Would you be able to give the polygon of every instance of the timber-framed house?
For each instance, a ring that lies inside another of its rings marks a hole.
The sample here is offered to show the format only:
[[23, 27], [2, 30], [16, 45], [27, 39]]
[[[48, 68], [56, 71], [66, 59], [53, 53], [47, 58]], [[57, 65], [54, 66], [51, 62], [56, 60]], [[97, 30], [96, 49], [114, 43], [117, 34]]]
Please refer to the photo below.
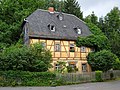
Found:
[[44, 10], [38, 9], [26, 18], [23, 23], [24, 37], [24, 44], [28, 45], [36, 43], [41, 42], [43, 46], [51, 51], [53, 62], [52, 61], [53, 68], [50, 70], [55, 70], [59, 69], [59, 64], [58, 66], [57, 61], [62, 61], [66, 62], [68, 66], [74, 67], [78, 68], [78, 72], [88, 72], [90, 71], [90, 67], [87, 62], [87, 58], [86, 57], [91, 50], [90, 48], [84, 46], [78, 47], [77, 47], [75, 43], [77, 39], [77, 37], [85, 37], [90, 35], [91, 33], [85, 22], [84, 22], [75, 16], [73, 15], [60, 12], [56, 12], [55, 13], [54, 8], [50, 7], [49, 10]]

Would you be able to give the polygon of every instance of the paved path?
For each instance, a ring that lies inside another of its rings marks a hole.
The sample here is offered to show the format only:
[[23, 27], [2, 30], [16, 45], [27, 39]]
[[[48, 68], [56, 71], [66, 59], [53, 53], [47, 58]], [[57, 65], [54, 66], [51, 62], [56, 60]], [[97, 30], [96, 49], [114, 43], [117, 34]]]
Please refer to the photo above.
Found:
[[51, 87], [0, 87], [0, 90], [120, 90], [120, 79], [119, 81], [105, 82], [91, 83], [82, 84], [74, 85], [63, 86]]

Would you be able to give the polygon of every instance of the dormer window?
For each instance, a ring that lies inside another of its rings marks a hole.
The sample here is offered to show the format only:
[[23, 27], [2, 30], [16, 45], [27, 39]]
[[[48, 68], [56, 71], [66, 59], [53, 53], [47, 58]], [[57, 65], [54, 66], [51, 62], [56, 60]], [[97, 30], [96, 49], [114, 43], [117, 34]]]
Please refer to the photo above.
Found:
[[59, 20], [63, 20], [63, 17], [61, 16], [59, 16]]
[[55, 28], [56, 30], [55, 25], [53, 25], [49, 24], [48, 27], [50, 30], [50, 31], [55, 32]]
[[76, 28], [74, 28], [74, 29], [77, 34], [81, 34], [82, 32], [82, 30], [78, 27]]
[[53, 25], [51, 25], [50, 28], [51, 31], [55, 32], [55, 26]]
[[61, 11], [57, 16], [57, 17], [61, 22], [63, 19], [63, 15]]
[[79, 34], [81, 34], [81, 29], [79, 27], [77, 30], [78, 35]]

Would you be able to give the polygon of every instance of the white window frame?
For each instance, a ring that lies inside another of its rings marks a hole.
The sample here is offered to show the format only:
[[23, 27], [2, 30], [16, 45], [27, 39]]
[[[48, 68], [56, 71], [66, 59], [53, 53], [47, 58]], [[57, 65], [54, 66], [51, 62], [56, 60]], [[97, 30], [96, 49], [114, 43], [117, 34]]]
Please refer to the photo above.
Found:
[[80, 49], [81, 52], [86, 52], [86, 47], [85, 46], [81, 46]]
[[[70, 43], [70, 47], [69, 51], [71, 52], [75, 52], [75, 46], [73, 43]], [[73, 50], [74, 50], [74, 51], [70, 51]], [[72, 48], [72, 49], [71, 50], [71, 48]]]
[[60, 52], [61, 51], [61, 47], [60, 43], [55, 43], [55, 52]]
[[54, 25], [50, 25], [50, 30], [53, 32], [55, 32], [55, 28], [56, 29]]
[[77, 31], [78, 34], [81, 34], [82, 32], [80, 28], [78, 28]]

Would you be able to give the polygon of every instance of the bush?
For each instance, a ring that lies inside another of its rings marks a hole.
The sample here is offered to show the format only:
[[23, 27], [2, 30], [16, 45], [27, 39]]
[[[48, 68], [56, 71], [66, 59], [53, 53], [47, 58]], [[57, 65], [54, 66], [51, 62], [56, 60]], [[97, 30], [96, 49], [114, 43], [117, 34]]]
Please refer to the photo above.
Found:
[[103, 81], [102, 78], [102, 73], [104, 72], [100, 71], [95, 71], [95, 75], [96, 81], [100, 82]]
[[120, 70], [120, 60], [117, 58], [114, 64], [113, 69], [116, 70]]
[[34, 72], [32, 71], [42, 72], [47, 71], [50, 66], [51, 60], [52, 60], [52, 56], [50, 52], [50, 51], [47, 50], [43, 48], [41, 44], [34, 44], [33, 46], [29, 47], [24, 46], [20, 47], [16, 46], [12, 46], [8, 48], [7, 48], [0, 53], [0, 70], [16, 70], [29, 71]]
[[56, 77], [56, 75], [52, 73], [48, 72], [30, 72], [26, 71], [28, 72], [24, 71], [0, 71], [0, 86], [49, 86], [52, 84], [49, 82], [54, 82], [54, 81]]
[[101, 71], [105, 71], [103, 72], [110, 70], [112, 68], [113, 68], [115, 62], [117, 58], [117, 56], [111, 52], [106, 50], [102, 50], [99, 52], [93, 53], [89, 53], [89, 54], [87, 58], [88, 63], [91, 65], [93, 71], [100, 70]]

